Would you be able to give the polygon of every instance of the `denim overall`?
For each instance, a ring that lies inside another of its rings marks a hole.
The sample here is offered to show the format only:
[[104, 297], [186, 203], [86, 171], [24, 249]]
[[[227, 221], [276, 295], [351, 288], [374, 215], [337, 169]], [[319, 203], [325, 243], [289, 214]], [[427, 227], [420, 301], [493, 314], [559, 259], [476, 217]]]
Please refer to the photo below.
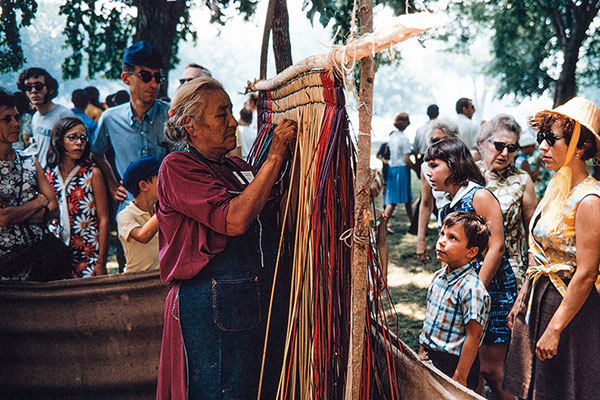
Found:
[[[227, 248], [215, 257], [193, 279], [181, 281], [179, 291], [179, 313], [186, 358], [188, 398], [192, 400], [231, 399], [256, 399], [265, 331], [266, 314], [264, 307], [269, 291], [263, 286], [262, 277], [265, 255], [262, 248], [262, 226], [258, 218], [244, 235], [227, 238]], [[209, 167], [210, 162], [201, 158]]]

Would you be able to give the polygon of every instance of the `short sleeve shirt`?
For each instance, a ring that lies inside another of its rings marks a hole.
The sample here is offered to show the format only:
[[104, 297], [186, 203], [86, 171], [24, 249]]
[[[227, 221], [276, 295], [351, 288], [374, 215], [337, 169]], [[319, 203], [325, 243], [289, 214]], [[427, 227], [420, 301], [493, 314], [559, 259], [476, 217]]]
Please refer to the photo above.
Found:
[[403, 132], [399, 131], [396, 131], [391, 134], [389, 139], [388, 144], [390, 151], [389, 167], [394, 167], [405, 166], [406, 164], [404, 156], [406, 154], [411, 154], [412, 151], [411, 146], [409, 139], [405, 136]]
[[130, 237], [130, 233], [135, 228], [144, 226], [151, 218], [151, 214], [140, 209], [134, 202], [130, 202], [130, 204], [121, 211], [117, 216], [119, 239], [123, 245], [127, 262], [126, 261], [125, 272], [137, 272], [159, 270], [158, 241], [158, 233], [153, 236], [147, 243], [142, 243]]
[[45, 114], [41, 114], [38, 110], [32, 117], [32, 128], [33, 138], [37, 149], [36, 156], [42, 168], [45, 169], [47, 162], [47, 153], [50, 145], [50, 141], [52, 130], [56, 122], [62, 118], [67, 117], [77, 117], [69, 109], [60, 105], [55, 105], [52, 109]]
[[115, 162], [118, 174], [122, 177], [129, 164], [143, 157], [150, 156], [162, 161], [166, 153], [167, 140], [164, 131], [164, 127], [168, 117], [169, 104], [157, 99], [154, 104], [144, 116], [141, 122], [137, 121], [131, 108], [131, 103], [126, 103], [116, 107], [110, 108], [103, 112], [99, 120], [97, 134], [92, 146], [92, 153], [97, 154], [105, 154], [111, 143], [115, 151]]
[[166, 282], [174, 280], [190, 279], [196, 275], [217, 255], [224, 251], [227, 245], [226, 222], [230, 201], [248, 186], [232, 169], [232, 165], [239, 170], [251, 174], [253, 168], [238, 157], [228, 157], [222, 162], [202, 161], [195, 155], [187, 151], [170, 153], [164, 160], [159, 171], [158, 184], [158, 192], [159, 202], [157, 212], [159, 224], [159, 253], [161, 269], [161, 279]]
[[466, 336], [465, 326], [469, 321], [474, 320], [482, 326], [485, 333], [491, 305], [491, 299], [482, 282], [475, 271], [471, 262], [464, 266], [449, 272], [447, 266], [437, 271], [428, 290], [426, 314], [422, 332], [419, 339], [420, 343], [436, 351], [441, 351], [459, 356]]

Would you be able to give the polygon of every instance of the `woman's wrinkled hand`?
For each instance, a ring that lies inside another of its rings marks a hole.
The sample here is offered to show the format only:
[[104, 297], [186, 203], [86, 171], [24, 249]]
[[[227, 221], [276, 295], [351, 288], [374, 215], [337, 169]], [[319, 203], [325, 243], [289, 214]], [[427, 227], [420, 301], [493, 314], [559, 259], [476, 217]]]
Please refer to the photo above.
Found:
[[538, 359], [542, 361], [550, 359], [556, 355], [558, 350], [558, 346], [560, 338], [560, 333], [548, 327], [538, 341], [536, 345], [535, 353]]
[[296, 139], [297, 131], [297, 124], [294, 120], [284, 119], [274, 130], [273, 135], [273, 139], [271, 147], [270, 154], [278, 155], [284, 157], [289, 145]]

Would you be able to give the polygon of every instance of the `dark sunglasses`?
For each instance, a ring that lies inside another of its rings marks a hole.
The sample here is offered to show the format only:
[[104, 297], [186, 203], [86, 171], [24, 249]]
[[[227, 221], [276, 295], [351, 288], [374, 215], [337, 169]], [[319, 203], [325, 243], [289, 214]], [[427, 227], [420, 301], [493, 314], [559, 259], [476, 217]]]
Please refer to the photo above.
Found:
[[34, 89], [38, 91], [41, 91], [46, 85], [45, 83], [39, 82], [35, 82], [37, 83], [30, 84], [26, 84], [24, 85], [27, 92], [31, 92]]
[[161, 73], [157, 72], [153, 74], [151, 72], [145, 71], [142, 71], [138, 72], [129, 72], [133, 75], [139, 76], [144, 83], [148, 83], [154, 78], [157, 84], [161, 84], [165, 80], [165, 76]]
[[179, 79], [180, 84], [182, 85], [194, 79], [195, 78], [189, 78], [185, 79]]
[[557, 136], [551, 131], [553, 130], [548, 130], [544, 132], [541, 132], [541, 131], [537, 133], [537, 140], [538, 144], [540, 144], [545, 140], [549, 146], [553, 146], [556, 142], [556, 140], [564, 139], [564, 136]]
[[520, 148], [518, 144], [507, 144], [500, 142], [493, 142], [493, 144], [495, 148], [498, 152], [502, 152], [505, 147], [509, 153], [513, 153], [517, 151]]

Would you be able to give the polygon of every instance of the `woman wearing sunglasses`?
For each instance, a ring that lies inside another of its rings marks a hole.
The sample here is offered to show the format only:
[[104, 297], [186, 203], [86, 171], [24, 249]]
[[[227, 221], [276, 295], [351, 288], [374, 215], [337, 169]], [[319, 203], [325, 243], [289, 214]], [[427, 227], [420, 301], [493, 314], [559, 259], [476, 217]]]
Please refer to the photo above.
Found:
[[521, 127], [511, 115], [501, 114], [483, 124], [477, 136], [477, 145], [484, 159], [477, 163], [486, 179], [486, 186], [496, 197], [500, 203], [505, 229], [505, 238], [507, 254], [519, 286], [526, 268], [527, 262], [523, 240], [527, 235], [529, 223], [537, 204], [537, 199], [533, 182], [528, 174], [514, 165], [514, 160], [518, 150], [521, 131]]
[[597, 399], [600, 379], [600, 296], [594, 288], [600, 262], [600, 225], [597, 220], [600, 215], [600, 183], [590, 176], [586, 168], [586, 160], [599, 157], [600, 141], [600, 108], [583, 98], [575, 98], [555, 109], [538, 112], [529, 123], [539, 131], [537, 140], [544, 155], [543, 161], [548, 169], [556, 171], [543, 198], [534, 213], [530, 227], [529, 248], [530, 261], [523, 286], [508, 319], [512, 332], [512, 339], [506, 363], [504, 389], [521, 399]]

